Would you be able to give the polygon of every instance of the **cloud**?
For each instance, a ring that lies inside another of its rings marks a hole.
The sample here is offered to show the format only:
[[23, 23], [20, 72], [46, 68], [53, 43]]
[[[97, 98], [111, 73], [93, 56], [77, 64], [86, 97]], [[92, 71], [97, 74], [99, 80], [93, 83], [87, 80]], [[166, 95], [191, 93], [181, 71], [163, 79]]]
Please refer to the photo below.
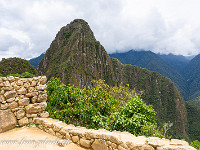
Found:
[[39, 55], [47, 50], [55, 36], [62, 26], [64, 26], [77, 18], [85, 19], [91, 27], [97, 40], [104, 46], [108, 53], [129, 51], [131, 49], [138, 49], [151, 50], [155, 52], [180, 54], [185, 55], [195, 55], [200, 53], [200, 22], [199, 15], [200, 11], [198, 7], [200, 4], [199, 0], [178, 0], [174, 1], [170, 0], [108, 0], [110, 1], [102, 0], [84, 0], [86, 1], [78, 0], [17, 0], [0, 0], [0, 11], [1, 15], [0, 22], [0, 58], [5, 57], [19, 57], [28, 59]]

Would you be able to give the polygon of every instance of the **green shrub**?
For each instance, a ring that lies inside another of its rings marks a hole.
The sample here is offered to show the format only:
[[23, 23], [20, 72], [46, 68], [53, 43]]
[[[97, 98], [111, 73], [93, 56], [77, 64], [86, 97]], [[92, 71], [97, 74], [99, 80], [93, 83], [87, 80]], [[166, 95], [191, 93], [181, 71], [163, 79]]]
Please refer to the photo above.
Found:
[[7, 77], [11, 76], [15, 77], [26, 78], [33, 78], [35, 75], [28, 72], [25, 72], [21, 74], [15, 73], [17, 74], [8, 74]]
[[57, 118], [71, 124], [85, 126], [89, 128], [100, 128], [109, 125], [106, 125], [107, 122], [111, 114], [115, 109], [115, 105], [117, 102], [109, 93], [100, 86], [98, 85], [87, 90], [74, 87], [75, 86], [67, 86], [63, 84], [62, 84], [60, 80], [56, 78], [52, 78], [47, 84], [48, 106], [47, 110], [52, 118]]
[[194, 140], [196, 141], [191, 142], [190, 146], [192, 146], [198, 150], [200, 150], [200, 142], [198, 140]]
[[[161, 135], [161, 131], [157, 130], [156, 120], [155, 116], [156, 114], [152, 107], [147, 105], [138, 97], [134, 91], [130, 91], [128, 87], [121, 87], [123, 86], [115, 87], [110, 87], [101, 80], [92, 82], [92, 86], [88, 89], [82, 89], [72, 86], [67, 86], [63, 84], [58, 78], [52, 78], [47, 84], [47, 91], [48, 99], [47, 103], [48, 105], [47, 110], [50, 114], [50, 117], [62, 120], [69, 124], [84, 126], [88, 128], [95, 128], [93, 129], [104, 128], [110, 130], [128, 131], [136, 135], [144, 135], [148, 136], [155, 135]], [[123, 103], [118, 103], [119, 100], [124, 100]]]
[[135, 135], [147, 135], [145, 136], [157, 135], [162, 136], [162, 134], [158, 131], [157, 133], [156, 117], [156, 113], [151, 105], [146, 105], [146, 103], [140, 99], [140, 97], [136, 95], [135, 97], [127, 101], [127, 103], [123, 106], [120, 107], [118, 111], [117, 111], [111, 116], [112, 124], [113, 129], [121, 131], [127, 131], [132, 133]]

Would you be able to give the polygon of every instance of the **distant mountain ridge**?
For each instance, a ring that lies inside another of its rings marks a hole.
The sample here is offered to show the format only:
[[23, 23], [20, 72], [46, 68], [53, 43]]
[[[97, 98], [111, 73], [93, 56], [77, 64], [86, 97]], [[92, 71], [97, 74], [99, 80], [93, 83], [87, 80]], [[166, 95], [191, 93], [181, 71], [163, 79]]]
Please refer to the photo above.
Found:
[[200, 96], [200, 54], [196, 56], [187, 64], [187, 65], [184, 71], [183, 70], [183, 75], [185, 78], [187, 82], [189, 89], [189, 98], [187, 99], [192, 99], [196, 98]]
[[174, 68], [181, 74], [182, 74], [182, 73], [186, 67], [190, 60], [186, 57], [181, 55], [177, 55], [169, 54], [168, 55], [164, 54], [159, 54], [157, 55], [163, 59], [163, 60]]
[[39, 63], [42, 59], [44, 57], [45, 53], [42, 53], [40, 56], [33, 58], [28, 61], [33, 67], [34, 65], [34, 67], [36, 70]]

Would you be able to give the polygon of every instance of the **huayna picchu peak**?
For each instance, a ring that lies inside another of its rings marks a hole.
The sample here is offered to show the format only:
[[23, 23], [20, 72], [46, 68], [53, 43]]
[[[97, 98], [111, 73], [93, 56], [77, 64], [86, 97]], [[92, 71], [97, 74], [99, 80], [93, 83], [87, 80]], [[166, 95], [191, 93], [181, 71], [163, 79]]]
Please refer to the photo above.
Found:
[[78, 86], [83, 87], [89, 85], [93, 79], [105, 79], [107, 83], [112, 82], [112, 85], [114, 85], [114, 78], [112, 74], [111, 59], [107, 54], [104, 48], [95, 38], [92, 31], [89, 26], [88, 23], [80, 19], [77, 19], [72, 22], [66, 26], [61, 29], [56, 36], [55, 40], [52, 43], [49, 49], [47, 50], [45, 55], [42, 60], [39, 64], [37, 69], [39, 73], [43, 73], [47, 75], [48, 79], [54, 76], [60, 77], [66, 84], [74, 84]]
[[63, 83], [78, 86], [82, 88], [90, 86], [92, 80], [95, 79], [95, 80], [102, 79], [109, 85], [124, 85], [129, 84], [131, 88], [137, 91], [143, 91], [142, 97], [148, 104], [152, 104], [157, 113], [157, 116], [159, 121], [159, 125], [163, 126], [163, 123], [170, 121], [174, 124], [171, 131], [172, 136], [178, 137], [177, 136], [186, 138], [187, 136], [186, 129], [187, 131], [187, 118], [185, 104], [183, 99], [180, 93], [177, 89], [172, 81], [156, 72], [154, 72], [132, 65], [124, 65], [116, 59], [110, 58], [103, 46], [95, 39], [94, 35], [87, 22], [80, 19], [76, 19], [69, 24], [61, 28], [52, 42], [50, 46], [47, 50], [43, 58], [39, 64], [37, 68], [38, 73], [41, 74], [46, 75], [49, 80], [52, 77], [59, 77]]

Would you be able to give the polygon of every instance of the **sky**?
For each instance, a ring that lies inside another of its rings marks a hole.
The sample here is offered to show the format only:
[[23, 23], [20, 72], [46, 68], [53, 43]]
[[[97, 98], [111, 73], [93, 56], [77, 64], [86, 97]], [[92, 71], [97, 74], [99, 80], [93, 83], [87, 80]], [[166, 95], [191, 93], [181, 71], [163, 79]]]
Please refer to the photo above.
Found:
[[186, 55], [184, 56], [196, 55], [200, 53], [200, 0], [0, 0], [0, 58], [18, 57], [28, 59], [39, 56], [39, 55], [47, 50], [60, 28], [68, 24], [75, 19], [84, 19], [90, 26], [96, 38], [105, 48], [108, 53], [121, 52], [125, 52], [132, 49], [141, 50], [150, 50], [156, 53], [166, 54], [171, 53], [178, 55]]

